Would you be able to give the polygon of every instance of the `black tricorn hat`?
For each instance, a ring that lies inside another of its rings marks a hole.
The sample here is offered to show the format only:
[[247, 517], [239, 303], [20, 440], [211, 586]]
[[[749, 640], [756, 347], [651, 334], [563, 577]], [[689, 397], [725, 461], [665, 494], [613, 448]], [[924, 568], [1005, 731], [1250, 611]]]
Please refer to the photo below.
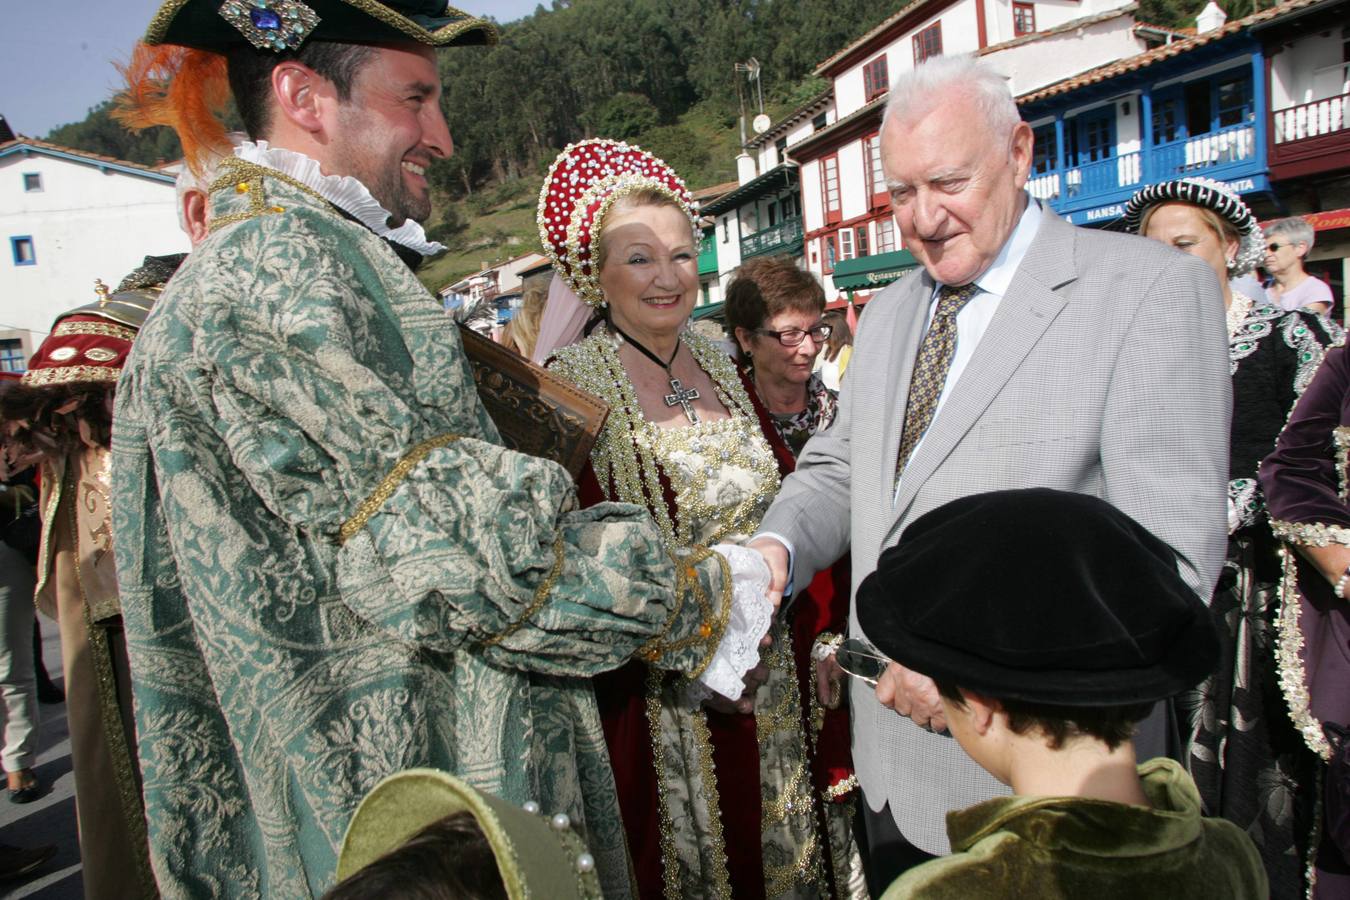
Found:
[[172, 44], [219, 52], [247, 43], [264, 50], [295, 50], [307, 39], [351, 43], [415, 42], [437, 47], [466, 44], [495, 44], [499, 36], [495, 25], [487, 19], [472, 16], [440, 0], [165, 0], [151, 21], [144, 38], [146, 45]]
[[1039, 488], [993, 492], [965, 497], [928, 512], [909, 525], [897, 545], [881, 554], [877, 570], [865, 579], [857, 592], [857, 619], [868, 638], [887, 656], [915, 671], [995, 698], [1069, 707], [1122, 705], [1163, 699], [1193, 686], [1213, 671], [1219, 656], [1218, 636], [1209, 610], [1178, 575], [1175, 551], [1128, 516], [1097, 497]]

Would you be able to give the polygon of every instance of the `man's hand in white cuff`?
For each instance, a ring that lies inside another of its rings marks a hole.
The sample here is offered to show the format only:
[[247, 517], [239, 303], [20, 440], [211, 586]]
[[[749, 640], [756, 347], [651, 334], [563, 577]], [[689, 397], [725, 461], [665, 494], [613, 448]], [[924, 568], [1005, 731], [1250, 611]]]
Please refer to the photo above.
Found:
[[759, 552], [764, 558], [770, 572], [770, 584], [767, 598], [773, 605], [776, 612], [781, 605], [783, 595], [788, 583], [789, 567], [790, 560], [788, 551], [782, 542], [770, 536], [759, 536], [750, 542], [747, 546]]

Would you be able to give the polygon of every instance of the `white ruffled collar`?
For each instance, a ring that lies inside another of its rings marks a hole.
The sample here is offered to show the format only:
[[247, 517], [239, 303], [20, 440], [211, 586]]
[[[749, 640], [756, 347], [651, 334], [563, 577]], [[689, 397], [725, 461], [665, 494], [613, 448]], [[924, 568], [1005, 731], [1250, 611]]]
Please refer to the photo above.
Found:
[[299, 182], [351, 215], [377, 235], [415, 251], [423, 256], [431, 256], [446, 250], [445, 246], [428, 239], [422, 226], [410, 218], [397, 228], [388, 227], [389, 213], [360, 181], [350, 176], [324, 175], [318, 162], [303, 154], [282, 148], [269, 146], [266, 140], [242, 142], [235, 150], [235, 155], [243, 160], [273, 169]]

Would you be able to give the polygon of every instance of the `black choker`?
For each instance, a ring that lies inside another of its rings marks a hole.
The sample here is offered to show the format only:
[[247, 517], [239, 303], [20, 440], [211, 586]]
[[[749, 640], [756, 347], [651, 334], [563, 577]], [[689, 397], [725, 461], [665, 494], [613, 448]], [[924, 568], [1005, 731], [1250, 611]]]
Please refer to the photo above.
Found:
[[679, 405], [692, 425], [700, 421], [691, 401], [701, 397], [696, 388], [685, 388], [680, 380], [673, 375], [671, 367], [680, 347], [679, 339], [669, 362], [664, 362], [646, 347], [632, 337], [611, 321], [610, 327], [627, 342], [666, 372], [672, 393], [664, 396], [665, 405], [670, 408]]

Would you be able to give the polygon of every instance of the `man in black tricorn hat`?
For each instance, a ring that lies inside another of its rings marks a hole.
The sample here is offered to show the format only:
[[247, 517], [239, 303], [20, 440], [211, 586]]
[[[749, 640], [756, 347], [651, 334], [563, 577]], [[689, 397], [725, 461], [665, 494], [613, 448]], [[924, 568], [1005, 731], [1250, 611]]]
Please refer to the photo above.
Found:
[[572, 478], [556, 463], [505, 450], [479, 399], [455, 326], [409, 268], [434, 249], [417, 222], [430, 212], [427, 166], [453, 151], [442, 111], [435, 47], [496, 40], [492, 24], [424, 0], [167, 0], [129, 66], [129, 103], [164, 106], [186, 143], [217, 127], [201, 111], [228, 86], [251, 137], [223, 165], [210, 194], [210, 233], [167, 287], [128, 361], [116, 400], [113, 485], [117, 563], [132, 670], [152, 865], [163, 892], [175, 896], [309, 897], [333, 882], [338, 845], [359, 799], [387, 774], [413, 766], [443, 769], [511, 803], [535, 802], [581, 831], [606, 898], [631, 896], [629, 874], [613, 781], [589, 677], [638, 655], [661, 669], [700, 676], [738, 623], [726, 559], [740, 553], [768, 586], [758, 555], [737, 548], [675, 563], [644, 510], [615, 504], [576, 513]]
[[[1267, 896], [1266, 876], [1253, 842], [1238, 827], [1222, 819], [1202, 819], [1198, 791], [1179, 764], [1163, 757], [1137, 765], [1131, 735], [1154, 703], [1200, 682], [1218, 662], [1218, 638], [1210, 613], [1179, 575], [1174, 551], [1118, 509], [1095, 497], [1043, 488], [976, 494], [945, 504], [915, 520], [859, 587], [856, 615], [864, 632], [886, 658], [935, 679], [950, 733], [971, 758], [1015, 793], [947, 814], [952, 854], [912, 868], [891, 885], [883, 899], [986, 900], [1005, 898], [1124, 900], [1147, 898], [1256, 900]], [[851, 642], [841, 650], [840, 664], [857, 669], [867, 650]], [[974, 549], [962, 538], [973, 532], [986, 536]], [[993, 579], [1009, 589], [989, 591]]]

